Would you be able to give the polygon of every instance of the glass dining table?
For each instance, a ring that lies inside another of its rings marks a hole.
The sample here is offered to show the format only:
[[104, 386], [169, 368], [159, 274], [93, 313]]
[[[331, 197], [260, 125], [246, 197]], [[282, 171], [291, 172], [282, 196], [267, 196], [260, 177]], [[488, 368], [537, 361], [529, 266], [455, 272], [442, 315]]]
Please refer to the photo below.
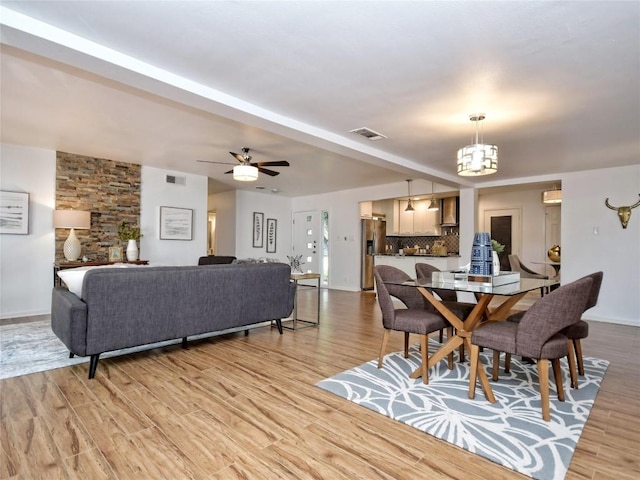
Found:
[[[517, 282], [496, 286], [473, 282], [457, 281], [446, 282], [440, 281], [413, 280], [402, 282], [386, 282], [391, 284], [415, 287], [454, 328], [454, 335], [445, 342], [428, 360], [428, 367], [432, 367], [462, 345], [469, 351], [471, 350], [471, 336], [474, 329], [483, 322], [506, 320], [512, 309], [528, 292], [543, 288], [551, 288], [557, 285], [558, 281], [522, 278]], [[432, 289], [451, 290], [458, 292], [469, 292], [474, 294], [476, 298], [476, 305], [466, 318], [462, 319], [455, 314], [437, 297], [431, 291]], [[486, 397], [492, 404], [496, 402], [486, 374], [483, 368], [478, 368], [477, 375]], [[421, 366], [411, 374], [411, 378], [419, 378], [421, 374]], [[496, 297], [500, 297], [502, 301], [497, 305], [489, 307], [490, 302]]]

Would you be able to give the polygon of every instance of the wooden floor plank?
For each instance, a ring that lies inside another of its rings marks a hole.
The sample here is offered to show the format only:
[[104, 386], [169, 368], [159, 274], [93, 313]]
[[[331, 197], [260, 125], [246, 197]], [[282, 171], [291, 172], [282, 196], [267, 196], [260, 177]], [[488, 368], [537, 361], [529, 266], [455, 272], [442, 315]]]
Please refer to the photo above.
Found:
[[[104, 479], [175, 478], [175, 471], [183, 472], [183, 477], [221, 480], [246, 479], [426, 479], [507, 480], [524, 478], [517, 473], [315, 387], [316, 382], [377, 357], [383, 332], [380, 312], [373, 292], [322, 291], [321, 327], [280, 333], [269, 325], [252, 329], [247, 337], [241, 332], [190, 341], [186, 350], [178, 344], [121, 357], [101, 359], [95, 380], [87, 380], [87, 363], [0, 381], [0, 478], [35, 478]], [[610, 365], [570, 465], [567, 480], [640, 478], [638, 454], [640, 424], [640, 328], [590, 321], [590, 335], [583, 343], [584, 355], [608, 360]], [[299, 297], [300, 316], [315, 316], [315, 290]], [[388, 351], [402, 350], [404, 337], [400, 334], [390, 336]]]

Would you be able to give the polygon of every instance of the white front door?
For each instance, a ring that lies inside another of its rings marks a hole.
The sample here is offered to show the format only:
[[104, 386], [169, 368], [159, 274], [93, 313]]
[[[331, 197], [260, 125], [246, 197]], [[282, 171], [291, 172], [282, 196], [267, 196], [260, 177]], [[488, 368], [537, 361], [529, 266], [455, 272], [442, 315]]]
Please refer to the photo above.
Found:
[[[304, 211], [302, 212], [294, 212], [293, 219], [293, 243], [292, 250], [294, 256], [301, 255], [301, 268], [304, 273], [321, 273], [322, 245], [322, 218], [321, 211]], [[314, 279], [308, 282], [300, 281], [299, 284], [306, 284], [313, 285], [317, 284]]]

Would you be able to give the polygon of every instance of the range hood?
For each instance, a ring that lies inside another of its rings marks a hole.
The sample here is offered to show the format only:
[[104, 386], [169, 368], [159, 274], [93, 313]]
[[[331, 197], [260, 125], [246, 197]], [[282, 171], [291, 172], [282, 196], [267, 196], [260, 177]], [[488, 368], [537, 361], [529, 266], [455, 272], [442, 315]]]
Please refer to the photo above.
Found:
[[458, 210], [458, 205], [459, 197], [449, 197], [441, 199], [440, 212], [440, 226], [457, 226], [459, 221]]

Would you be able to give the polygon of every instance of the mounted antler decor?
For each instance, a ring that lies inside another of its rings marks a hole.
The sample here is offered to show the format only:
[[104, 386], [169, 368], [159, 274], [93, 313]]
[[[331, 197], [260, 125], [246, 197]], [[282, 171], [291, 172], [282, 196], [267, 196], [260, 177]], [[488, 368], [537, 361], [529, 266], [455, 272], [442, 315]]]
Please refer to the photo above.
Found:
[[640, 200], [634, 204], [629, 206], [625, 206], [615, 207], [610, 204], [608, 197], [605, 201], [605, 205], [612, 210], [616, 210], [619, 218], [622, 225], [623, 229], [626, 229], [631, 216], [631, 210], [636, 207], [640, 206]]

